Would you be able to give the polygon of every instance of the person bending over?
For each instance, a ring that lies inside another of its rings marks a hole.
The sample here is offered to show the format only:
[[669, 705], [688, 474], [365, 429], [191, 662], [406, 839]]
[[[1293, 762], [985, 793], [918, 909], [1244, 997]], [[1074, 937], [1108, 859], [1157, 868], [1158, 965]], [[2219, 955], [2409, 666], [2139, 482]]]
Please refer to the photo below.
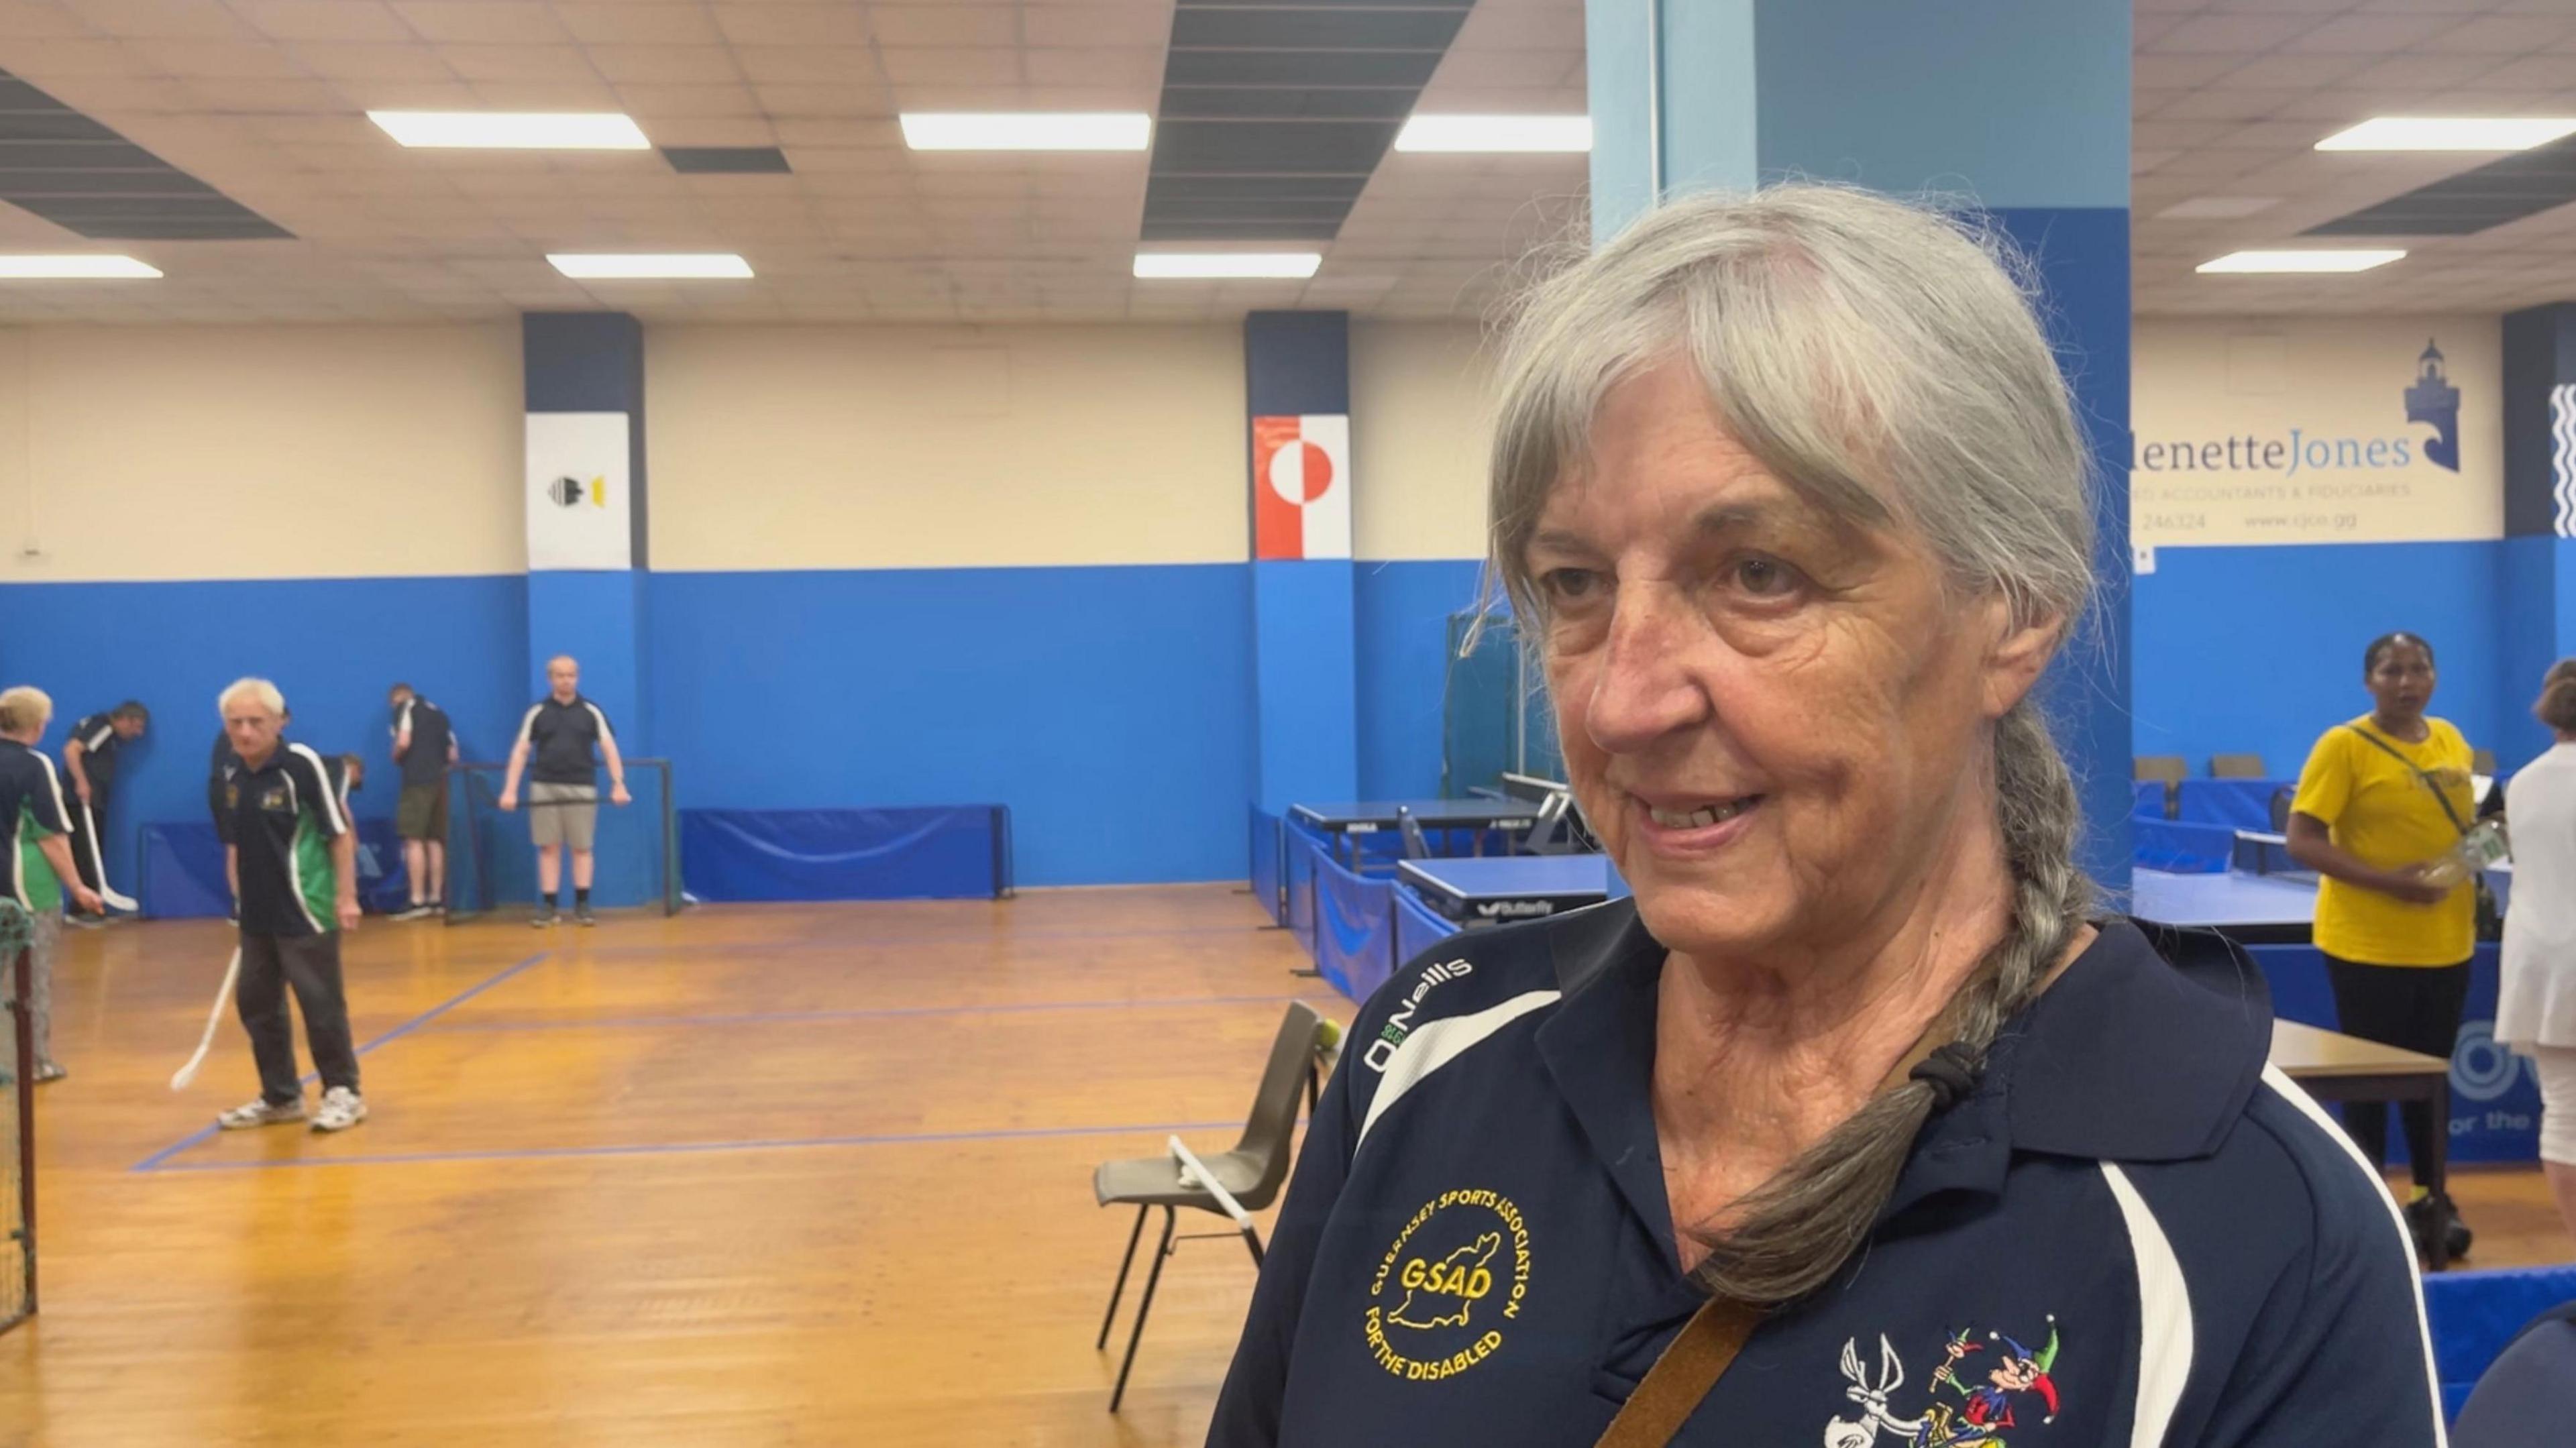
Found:
[[402, 839], [410, 905], [394, 918], [408, 921], [444, 913], [447, 818], [446, 770], [460, 758], [459, 750], [447, 713], [437, 705], [418, 695], [408, 683], [396, 683], [390, 693], [393, 738], [392, 755], [400, 769], [401, 783], [396, 812], [397, 835]]
[[[148, 729], [149, 713], [142, 703], [129, 699], [110, 710], [86, 716], [73, 725], [63, 750], [64, 773], [70, 778], [75, 807], [70, 812], [72, 854], [83, 883], [94, 892], [105, 889], [102, 865], [104, 833], [108, 822], [109, 802], [122, 746], [141, 737]], [[104, 922], [103, 910], [72, 915], [72, 922], [86, 926]]]

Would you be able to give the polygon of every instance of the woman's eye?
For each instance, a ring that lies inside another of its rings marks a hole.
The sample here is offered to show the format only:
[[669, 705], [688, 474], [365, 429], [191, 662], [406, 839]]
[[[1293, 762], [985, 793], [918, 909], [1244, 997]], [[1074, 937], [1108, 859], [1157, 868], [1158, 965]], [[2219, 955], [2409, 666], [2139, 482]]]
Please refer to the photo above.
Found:
[[1550, 600], [1562, 604], [1581, 602], [1596, 596], [1602, 591], [1602, 576], [1593, 570], [1573, 568], [1560, 568], [1546, 571], [1541, 577], [1541, 588]]
[[1777, 559], [1760, 556], [1752, 556], [1737, 560], [1730, 567], [1731, 580], [1738, 589], [1748, 596], [1759, 599], [1784, 598], [1796, 592], [1803, 582], [1802, 575], [1792, 566]]

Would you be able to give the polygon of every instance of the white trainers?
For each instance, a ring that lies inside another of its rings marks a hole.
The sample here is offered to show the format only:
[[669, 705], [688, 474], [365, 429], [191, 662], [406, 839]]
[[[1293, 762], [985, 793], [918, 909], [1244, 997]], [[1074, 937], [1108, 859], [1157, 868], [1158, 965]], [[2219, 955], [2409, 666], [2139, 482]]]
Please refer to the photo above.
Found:
[[357, 1092], [345, 1087], [334, 1087], [325, 1092], [312, 1122], [313, 1131], [326, 1133], [346, 1130], [367, 1118], [368, 1108]]
[[296, 1101], [276, 1106], [259, 1097], [241, 1106], [224, 1111], [218, 1116], [217, 1123], [222, 1130], [240, 1130], [302, 1121], [306, 1114], [300, 1095]]

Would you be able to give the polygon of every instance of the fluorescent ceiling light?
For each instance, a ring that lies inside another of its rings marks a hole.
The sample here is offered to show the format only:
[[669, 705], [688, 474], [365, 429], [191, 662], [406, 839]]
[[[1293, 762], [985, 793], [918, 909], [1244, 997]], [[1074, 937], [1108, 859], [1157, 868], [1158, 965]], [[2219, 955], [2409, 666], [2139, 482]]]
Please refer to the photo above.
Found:
[[1152, 120], [1143, 113], [1108, 113], [901, 113], [898, 119], [908, 146], [915, 150], [980, 151], [1142, 151], [1148, 148]]
[[2315, 149], [2322, 151], [2517, 151], [2532, 148], [2576, 133], [2576, 118], [2456, 118], [2376, 117], [2317, 142]]
[[1306, 279], [1315, 275], [1322, 257], [1316, 252], [1269, 253], [1190, 253], [1142, 252], [1135, 255], [1133, 276], [1148, 279]]
[[456, 148], [649, 150], [651, 144], [629, 116], [618, 113], [545, 113], [368, 111], [369, 119], [406, 147]]
[[549, 254], [546, 259], [564, 276], [579, 279], [743, 279], [755, 275], [743, 257], [729, 253], [655, 254], [611, 254]]
[[1397, 152], [1505, 153], [1579, 153], [1591, 150], [1592, 124], [1589, 115], [1416, 115], [1409, 119], [1393, 143]]
[[108, 254], [64, 254], [60, 255], [0, 255], [0, 279], [156, 279], [164, 276], [160, 270], [129, 256]]
[[2339, 250], [2246, 250], [2231, 253], [2202, 264], [2195, 271], [2206, 274], [2235, 273], [2351, 273], [2371, 269], [2400, 259], [2408, 253], [2401, 249], [2347, 249]]

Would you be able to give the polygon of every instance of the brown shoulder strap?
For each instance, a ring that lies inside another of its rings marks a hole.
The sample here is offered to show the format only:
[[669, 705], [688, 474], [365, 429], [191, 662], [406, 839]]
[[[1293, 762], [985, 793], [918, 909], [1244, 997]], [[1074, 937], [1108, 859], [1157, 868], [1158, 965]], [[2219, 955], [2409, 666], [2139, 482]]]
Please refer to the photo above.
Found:
[[1657, 1361], [1596, 1444], [1596, 1448], [1664, 1448], [1675, 1439], [1685, 1422], [1729, 1367], [1761, 1320], [1761, 1314], [1743, 1304], [1713, 1298], [1692, 1317]]

